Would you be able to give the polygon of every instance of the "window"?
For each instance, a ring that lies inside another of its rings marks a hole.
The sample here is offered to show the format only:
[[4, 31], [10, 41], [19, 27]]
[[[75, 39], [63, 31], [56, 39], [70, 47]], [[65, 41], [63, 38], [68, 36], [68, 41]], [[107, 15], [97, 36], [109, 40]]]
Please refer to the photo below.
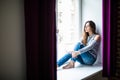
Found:
[[79, 5], [79, 0], [57, 0], [57, 33], [58, 31], [57, 36], [57, 53], [58, 51], [57, 55], [57, 59], [58, 59], [62, 56], [69, 50], [71, 50], [75, 42], [79, 40], [81, 30], [80, 29], [80, 19], [79, 21], [80, 17], [79, 11], [79, 7], [78, 3]]
[[[90, 0], [92, 1], [84, 0], [57, 0], [57, 31], [57, 60], [58, 60], [65, 54], [69, 51], [73, 50], [74, 46], [79, 40], [83, 29], [84, 23], [88, 20], [93, 20], [95, 22], [97, 29], [97, 33], [101, 34], [102, 37], [102, 1]], [[78, 74], [83, 73], [80, 75], [85, 75], [85, 76], [84, 77], [84, 78], [97, 72], [102, 70], [102, 66], [101, 62], [102, 58], [101, 57], [102, 52], [102, 48], [100, 48], [99, 53], [98, 53], [100, 57], [99, 58], [96, 62], [99, 61], [100, 64], [95, 65], [93, 69], [93, 67], [89, 67], [79, 68], [79, 70], [76, 69], [67, 71], [58, 71], [58, 80], [61, 79], [66, 76], [65, 74], [68, 74], [68, 77], [70, 79], [65, 78], [67, 79], [64, 78], [66, 80], [76, 79], [76, 80], [83, 79], [83, 76], [78, 75], [72, 76], [70, 75]], [[85, 71], [88, 70], [89, 70], [89, 72]], [[101, 43], [102, 45], [102, 40]], [[103, 46], [99, 46], [101, 47]], [[80, 73], [79, 72], [80, 69]], [[86, 76], [85, 74], [87, 74]], [[69, 77], [70, 76], [72, 77]]]

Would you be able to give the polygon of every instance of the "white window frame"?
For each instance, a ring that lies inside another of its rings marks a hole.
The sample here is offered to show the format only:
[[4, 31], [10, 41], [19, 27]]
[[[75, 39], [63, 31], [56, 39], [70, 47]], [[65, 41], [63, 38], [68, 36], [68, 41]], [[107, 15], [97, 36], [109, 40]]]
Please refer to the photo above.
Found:
[[[75, 13], [74, 17], [76, 21], [74, 21], [74, 24], [76, 25], [72, 25], [76, 27], [74, 28], [73, 26], [72, 29], [70, 28], [67, 29], [66, 27], [66, 29], [64, 28], [61, 29], [65, 30], [62, 34], [60, 31], [58, 31], [58, 0], [56, 0], [56, 20], [57, 24], [56, 22], [57, 26], [57, 32], [58, 32], [57, 35], [57, 60], [63, 56], [67, 51], [72, 50], [73, 50], [74, 46], [79, 40], [81, 36], [82, 28], [82, 23], [81, 25], [82, 21], [82, 18], [81, 20], [82, 12], [81, 14], [82, 9], [81, 0], [70, 0], [75, 2], [72, 4], [76, 4], [74, 6], [76, 10], [75, 9]], [[63, 40], [61, 39], [65, 39], [62, 44], [61, 46], [60, 41], [61, 40]], [[74, 35], [72, 37], [70, 36], [67, 38], [66, 39], [67, 35]], [[71, 1], [69, 0], [63, 0], [66, 1]], [[66, 30], [67, 30], [71, 31], [67, 33], [68, 32]], [[64, 37], [61, 36], [64, 35]]]

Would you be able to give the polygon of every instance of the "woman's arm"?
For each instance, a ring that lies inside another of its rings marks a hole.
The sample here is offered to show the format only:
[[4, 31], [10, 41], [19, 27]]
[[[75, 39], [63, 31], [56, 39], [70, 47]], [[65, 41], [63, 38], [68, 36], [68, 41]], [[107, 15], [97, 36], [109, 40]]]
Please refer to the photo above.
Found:
[[77, 57], [77, 55], [80, 55], [78, 54], [83, 53], [87, 51], [92, 49], [95, 45], [97, 41], [100, 41], [100, 35], [96, 35], [94, 39], [91, 43], [91, 44], [88, 45], [77, 51], [73, 51], [72, 53], [72, 57]]
[[79, 53], [83, 53], [86, 52], [90, 50], [96, 45], [97, 41], [100, 41], [100, 35], [96, 35], [93, 41], [88, 45], [84, 47], [79, 50], [81, 52]]

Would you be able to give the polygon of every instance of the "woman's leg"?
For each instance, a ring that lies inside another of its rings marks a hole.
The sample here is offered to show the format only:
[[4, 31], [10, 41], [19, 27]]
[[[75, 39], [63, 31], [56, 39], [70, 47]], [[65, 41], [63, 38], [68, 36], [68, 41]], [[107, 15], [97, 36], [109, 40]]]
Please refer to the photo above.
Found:
[[[76, 60], [80, 62], [82, 64], [84, 64], [82, 59], [81, 56], [79, 56], [76, 58], [71, 58], [71, 60], [67, 65], [62, 68], [67, 69], [75, 67], [74, 66], [74, 62], [75, 64]], [[74, 51], [77, 51], [83, 47], [84, 47], [81, 43], [77, 43], [74, 48]], [[70, 56], [72, 57], [72, 55]]]
[[93, 65], [96, 60], [96, 58], [93, 58], [95, 57], [88, 52], [84, 52], [86, 53], [83, 53], [80, 55], [84, 63], [84, 64], [89, 65]]
[[[79, 63], [83, 64], [84, 64], [84, 63], [81, 56], [79, 55], [75, 58], [71, 58], [72, 61], [76, 62], [76, 59]], [[84, 45], [80, 43], [79, 43], [75, 46], [74, 51], [78, 51], [80, 49], [84, 47]]]
[[[83, 53], [79, 55], [75, 58], [71, 58], [71, 60], [75, 62], [77, 60], [79, 63], [84, 64], [90, 65], [95, 64], [93, 63], [97, 60], [88, 52], [84, 52], [86, 53]], [[84, 45], [80, 43], [79, 43], [75, 46], [74, 51], [76, 51], [84, 47]]]
[[76, 61], [77, 61], [81, 64], [85, 64], [81, 56], [82, 55], [79, 55], [75, 58], [70, 59], [75, 62]]
[[78, 51], [80, 49], [84, 47], [84, 45], [79, 42], [75, 45], [74, 50], [74, 51]]
[[[75, 63], [76, 59], [79, 63], [84, 64], [90, 65], [95, 64], [93, 63], [97, 60], [88, 52], [84, 52], [86, 53], [83, 53], [79, 55], [75, 58], [71, 58], [71, 61], [72, 59]], [[76, 46], [74, 50], [78, 50], [84, 47], [85, 46], [79, 43], [80, 44]]]
[[[62, 65], [71, 58], [72, 58], [72, 54], [71, 53], [67, 53], [67, 54], [63, 56], [59, 61], [58, 59], [57, 66], [60, 67]], [[79, 50], [80, 46], [80, 43], [77, 43], [75, 46], [74, 51], [75, 51]]]
[[57, 66], [60, 67], [62, 65], [72, 57], [71, 53], [69, 53], [65, 54], [59, 61], [58, 59]]

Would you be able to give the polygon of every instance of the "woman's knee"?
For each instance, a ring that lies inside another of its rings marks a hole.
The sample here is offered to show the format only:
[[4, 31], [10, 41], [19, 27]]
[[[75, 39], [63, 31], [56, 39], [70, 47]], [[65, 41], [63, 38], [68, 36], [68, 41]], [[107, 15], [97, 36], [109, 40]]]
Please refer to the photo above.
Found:
[[80, 49], [84, 47], [84, 45], [79, 42], [75, 45], [74, 50], [74, 51], [78, 51]]
[[72, 57], [72, 54], [69, 52], [64, 55], [67, 56]]
[[75, 45], [74, 50], [74, 51], [78, 51], [76, 50], [80, 49], [80, 42], [79, 42]]

